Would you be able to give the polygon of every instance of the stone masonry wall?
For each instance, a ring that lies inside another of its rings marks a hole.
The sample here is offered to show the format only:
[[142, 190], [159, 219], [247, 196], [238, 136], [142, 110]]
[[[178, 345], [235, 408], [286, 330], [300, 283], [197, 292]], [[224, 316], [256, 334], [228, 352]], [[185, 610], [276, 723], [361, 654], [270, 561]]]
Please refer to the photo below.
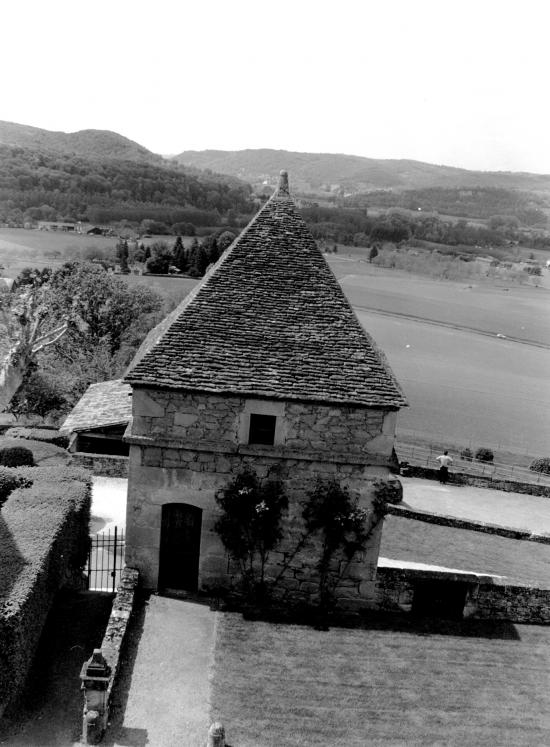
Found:
[[380, 609], [409, 611], [412, 603], [416, 583], [421, 580], [432, 579], [443, 581], [467, 583], [468, 589], [464, 611], [464, 618], [499, 620], [505, 620], [515, 623], [531, 623], [550, 624], [550, 590], [525, 586], [507, 585], [500, 580], [491, 577], [440, 571], [419, 571], [411, 569], [387, 568], [379, 568], [377, 574], [375, 603]]
[[127, 477], [129, 460], [127, 456], [109, 455], [93, 454], [81, 452], [73, 452], [71, 455], [71, 463], [90, 470], [95, 475], [118, 477]]
[[[137, 390], [134, 395], [135, 410], [131, 435], [127, 527], [127, 564], [139, 569], [145, 586], [154, 589], [158, 581], [161, 516], [162, 505], [175, 502], [187, 503], [203, 509], [199, 575], [199, 587], [205, 591], [233, 587], [236, 576], [214, 527], [219, 515], [214, 495], [248, 465], [261, 479], [275, 477], [282, 480], [289, 499], [289, 511], [285, 523], [284, 539], [277, 552], [272, 553], [267, 571], [268, 580], [283, 574], [277, 588], [280, 598], [289, 603], [314, 602], [317, 591], [315, 562], [318, 556], [311, 544], [293, 558], [289, 557], [303, 533], [302, 504], [317, 477], [336, 479], [359, 497], [361, 507], [371, 511], [373, 500], [386, 479], [398, 482], [388, 473], [393, 441], [394, 413], [306, 404], [253, 401], [235, 397], [230, 398]], [[373, 529], [367, 552], [351, 564], [337, 594], [339, 606], [350, 610], [364, 605], [373, 597], [381, 526]], [[265, 412], [271, 409], [279, 420], [275, 446], [248, 445], [243, 437], [248, 431], [243, 422], [251, 412]]]
[[393, 447], [396, 413], [377, 409], [328, 406], [314, 403], [270, 402], [233, 396], [194, 394], [177, 392], [135, 389], [133, 395], [133, 417], [131, 436], [152, 439], [160, 445], [168, 446], [170, 441], [175, 441], [177, 447], [208, 449], [233, 453], [246, 451], [248, 431], [246, 425], [250, 412], [277, 415], [281, 425], [275, 446], [262, 447], [254, 446], [254, 451], [279, 456], [297, 456], [314, 458], [320, 456], [361, 458], [380, 456], [387, 457], [381, 462], [385, 465]]

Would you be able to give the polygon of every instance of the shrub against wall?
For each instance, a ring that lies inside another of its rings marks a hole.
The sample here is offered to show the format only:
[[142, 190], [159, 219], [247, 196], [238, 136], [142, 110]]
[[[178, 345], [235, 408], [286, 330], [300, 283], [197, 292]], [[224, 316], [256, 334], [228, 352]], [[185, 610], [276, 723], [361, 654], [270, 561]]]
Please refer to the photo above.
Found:
[[21, 688], [31, 664], [42, 629], [56, 591], [68, 582], [69, 578], [84, 565], [87, 551], [91, 495], [90, 479], [83, 471], [57, 467], [20, 468], [17, 473], [27, 481], [32, 477], [33, 486], [15, 489], [3, 506], [0, 517], [0, 716]]
[[253, 471], [246, 469], [239, 474], [215, 497], [222, 512], [216, 524], [215, 528], [227, 550], [239, 566], [245, 593], [250, 598], [262, 601], [265, 595], [265, 567], [269, 554], [281, 540], [282, 534], [281, 520], [282, 514], [288, 507], [288, 501], [281, 483], [276, 480], [261, 482]]
[[494, 458], [494, 454], [491, 449], [484, 447], [479, 447], [475, 453], [475, 458], [477, 461], [488, 462], [493, 462]]
[[550, 474], [550, 457], [545, 457], [543, 458], [538, 458], [532, 461], [528, 468], [532, 471], [537, 472], [545, 474]]

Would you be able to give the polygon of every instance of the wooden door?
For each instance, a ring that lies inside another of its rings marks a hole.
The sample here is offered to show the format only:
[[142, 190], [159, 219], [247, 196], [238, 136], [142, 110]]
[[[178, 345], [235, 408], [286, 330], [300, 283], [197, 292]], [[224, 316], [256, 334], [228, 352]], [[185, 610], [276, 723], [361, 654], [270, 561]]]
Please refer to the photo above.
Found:
[[159, 562], [159, 590], [177, 590], [196, 591], [198, 587], [198, 579], [202, 517], [202, 510], [194, 506], [179, 503], [163, 505], [162, 510], [160, 555]]

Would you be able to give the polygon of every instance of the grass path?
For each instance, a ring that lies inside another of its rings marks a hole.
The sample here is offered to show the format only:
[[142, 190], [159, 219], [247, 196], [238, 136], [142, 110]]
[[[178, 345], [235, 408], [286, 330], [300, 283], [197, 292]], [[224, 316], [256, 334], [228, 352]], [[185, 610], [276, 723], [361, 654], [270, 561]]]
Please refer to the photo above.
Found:
[[401, 561], [409, 561], [491, 575], [507, 576], [510, 583], [525, 583], [545, 589], [550, 588], [550, 546], [500, 537], [473, 531], [440, 526], [395, 516], [386, 516], [384, 523], [380, 553], [380, 557]]

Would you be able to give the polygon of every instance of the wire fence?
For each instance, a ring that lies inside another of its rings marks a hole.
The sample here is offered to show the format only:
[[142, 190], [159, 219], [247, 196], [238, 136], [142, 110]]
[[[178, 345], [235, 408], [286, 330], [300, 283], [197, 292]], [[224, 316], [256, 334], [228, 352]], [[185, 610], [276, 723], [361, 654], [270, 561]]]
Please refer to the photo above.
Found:
[[[523, 467], [492, 462], [481, 462], [474, 459], [470, 460], [453, 456], [453, 464], [451, 469], [458, 472], [475, 476], [485, 476], [497, 481], [501, 479], [532, 484], [538, 484], [550, 486], [550, 475], [535, 472]], [[400, 462], [406, 461], [414, 465], [429, 467], [435, 469], [440, 468], [435, 458], [441, 453], [433, 448], [397, 443], [396, 452]]]
[[480, 446], [486, 447], [496, 451], [505, 451], [515, 453], [519, 455], [527, 455], [538, 456], [540, 449], [540, 443], [505, 439], [492, 440], [484, 437], [452, 437], [447, 433], [404, 428], [397, 426], [397, 437], [398, 441], [402, 440], [408, 443], [423, 443], [425, 448], [429, 448], [430, 442], [433, 449], [440, 448], [444, 443], [449, 448], [462, 448], [467, 447], [474, 451]]
[[124, 530], [120, 530], [115, 526], [113, 532], [95, 534], [90, 537], [87, 566], [85, 572], [87, 579], [87, 589], [97, 591], [116, 591], [120, 580], [121, 572], [124, 566], [125, 546], [125, 537]]

